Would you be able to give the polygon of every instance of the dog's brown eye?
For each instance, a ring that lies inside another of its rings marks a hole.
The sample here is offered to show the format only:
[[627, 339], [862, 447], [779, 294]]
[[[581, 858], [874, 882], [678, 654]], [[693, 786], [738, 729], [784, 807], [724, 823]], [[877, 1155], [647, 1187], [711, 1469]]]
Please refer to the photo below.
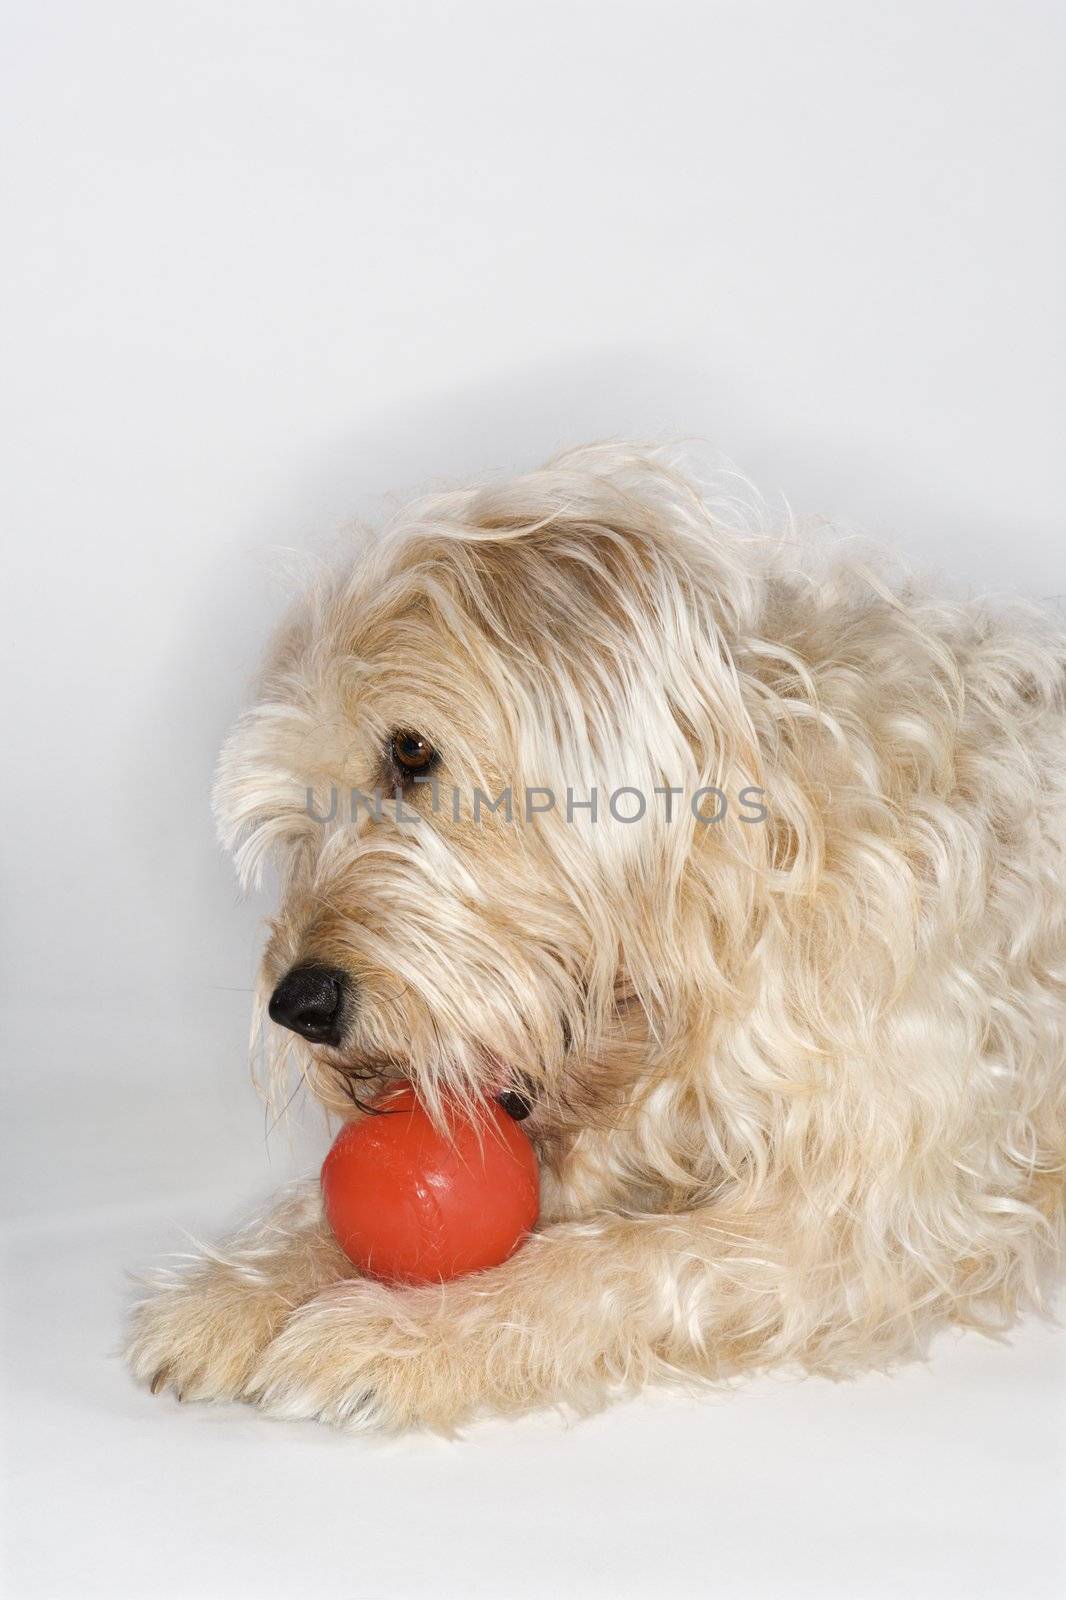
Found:
[[439, 756], [434, 747], [418, 733], [410, 730], [399, 730], [391, 736], [391, 753], [394, 761], [402, 773], [412, 776], [420, 775], [428, 772], [434, 766]]

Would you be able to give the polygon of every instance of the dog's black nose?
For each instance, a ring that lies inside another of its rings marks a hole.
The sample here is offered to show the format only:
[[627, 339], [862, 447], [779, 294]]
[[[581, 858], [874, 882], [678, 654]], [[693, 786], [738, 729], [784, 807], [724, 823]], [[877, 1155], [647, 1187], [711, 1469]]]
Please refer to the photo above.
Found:
[[315, 964], [305, 964], [292, 969], [278, 984], [270, 1000], [268, 1009], [271, 1020], [313, 1042], [334, 1045], [340, 1042], [348, 982], [346, 975], [337, 969]]

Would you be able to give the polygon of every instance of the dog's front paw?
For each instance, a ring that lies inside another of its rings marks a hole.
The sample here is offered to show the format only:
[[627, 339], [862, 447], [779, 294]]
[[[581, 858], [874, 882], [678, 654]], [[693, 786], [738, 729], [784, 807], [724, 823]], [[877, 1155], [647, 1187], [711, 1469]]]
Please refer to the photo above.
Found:
[[135, 1309], [126, 1348], [126, 1358], [136, 1378], [149, 1385], [153, 1393], [169, 1387], [176, 1391], [179, 1399], [232, 1400], [239, 1398], [263, 1351], [291, 1310], [291, 1303], [269, 1280], [230, 1262], [206, 1260], [183, 1272], [156, 1273], [149, 1293]]
[[243, 1396], [274, 1416], [290, 1419], [315, 1419], [356, 1430], [382, 1429], [391, 1431], [412, 1424], [438, 1420], [428, 1415], [424, 1403], [426, 1372], [433, 1348], [426, 1319], [417, 1313], [423, 1297], [364, 1280], [334, 1285], [294, 1312], [264, 1352], [246, 1385]]

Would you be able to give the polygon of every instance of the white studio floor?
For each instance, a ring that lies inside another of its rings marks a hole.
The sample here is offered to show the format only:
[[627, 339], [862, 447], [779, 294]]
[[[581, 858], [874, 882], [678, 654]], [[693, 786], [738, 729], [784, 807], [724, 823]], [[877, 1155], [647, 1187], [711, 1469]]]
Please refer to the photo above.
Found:
[[[107, 1019], [84, 1015], [38, 1039], [36, 1018], [7, 1019], [19, 1099], [5, 1110], [4, 1355], [5, 1596], [54, 1600], [252, 1597], [584, 1596], [863, 1597], [1056, 1597], [1066, 1591], [1066, 1334], [1032, 1323], [1003, 1346], [971, 1336], [945, 1338], [928, 1365], [851, 1384], [768, 1380], [701, 1400], [655, 1395], [576, 1425], [546, 1415], [518, 1425], [483, 1422], [454, 1443], [426, 1435], [386, 1441], [344, 1437], [315, 1425], [270, 1422], [247, 1408], [186, 1406], [136, 1390], [116, 1356], [130, 1269], [184, 1246], [183, 1230], [210, 1237], [295, 1165], [312, 1166], [327, 1140], [312, 1128], [264, 1141], [262, 1113], [242, 1072], [245, 997], [216, 995], [193, 1029], [176, 1016], [145, 1016], [119, 1047]], [[115, 1050], [144, 1055], [139, 1094], [127, 1059], [108, 1091]]]

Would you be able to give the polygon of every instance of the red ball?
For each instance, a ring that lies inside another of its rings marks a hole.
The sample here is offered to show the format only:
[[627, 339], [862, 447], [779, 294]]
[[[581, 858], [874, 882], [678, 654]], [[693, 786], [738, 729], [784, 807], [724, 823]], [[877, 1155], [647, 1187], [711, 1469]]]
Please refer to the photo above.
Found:
[[439, 1131], [419, 1103], [409, 1083], [385, 1091], [374, 1103], [375, 1113], [343, 1127], [322, 1166], [321, 1180], [327, 1219], [344, 1252], [363, 1273], [386, 1281], [414, 1284], [442, 1281], [500, 1264], [510, 1256], [533, 1228], [539, 1211], [539, 1171], [530, 1139], [503, 1107], [493, 1101], [472, 1115], [456, 1106], [447, 1107], [448, 1132]]

